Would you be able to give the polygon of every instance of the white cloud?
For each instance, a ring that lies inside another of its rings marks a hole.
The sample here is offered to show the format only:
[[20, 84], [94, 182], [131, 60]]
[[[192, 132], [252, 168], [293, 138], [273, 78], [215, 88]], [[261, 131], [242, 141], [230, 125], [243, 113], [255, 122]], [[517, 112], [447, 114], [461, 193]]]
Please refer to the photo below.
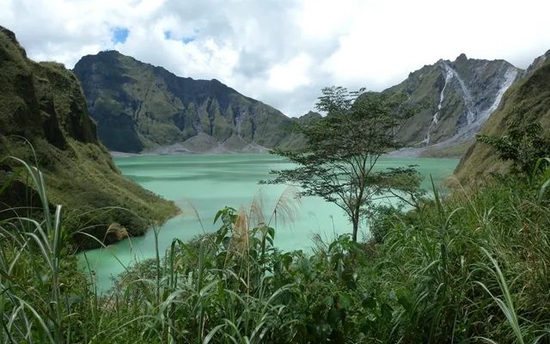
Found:
[[312, 40], [324, 40], [333, 36], [337, 36], [346, 32], [355, 19], [354, 17], [358, 14], [357, 9], [361, 7], [362, 1], [358, 0], [340, 0], [337, 4], [332, 0], [304, 0], [301, 4], [301, 8], [295, 14], [295, 19], [301, 30], [300, 34]]
[[312, 63], [312, 59], [306, 54], [302, 53], [285, 63], [274, 65], [269, 72], [269, 78], [267, 82], [268, 86], [276, 90], [285, 91], [292, 91], [301, 86], [306, 86], [311, 82], [308, 76], [308, 70]]
[[[232, 1], [210, 0], [0, 0], [0, 24], [14, 31], [30, 57], [39, 60], [54, 60], [64, 63], [70, 68], [84, 55], [107, 49], [116, 49], [139, 60], [161, 66], [181, 76], [207, 79], [216, 78], [243, 93], [280, 109], [288, 115], [298, 116], [312, 109], [322, 86], [341, 85], [351, 88], [364, 86], [372, 90], [381, 90], [403, 80], [410, 72], [443, 58], [452, 59], [464, 52], [468, 57], [491, 59], [504, 58], [524, 69], [537, 56], [550, 49], [550, 29], [545, 15], [550, 12], [550, 4], [545, 0], [500, 1], [492, 0], [464, 0], [460, 2], [444, 0], [342, 0], [338, 2], [330, 0], [236, 0]], [[127, 28], [130, 34], [124, 43], [114, 43], [113, 28]]]

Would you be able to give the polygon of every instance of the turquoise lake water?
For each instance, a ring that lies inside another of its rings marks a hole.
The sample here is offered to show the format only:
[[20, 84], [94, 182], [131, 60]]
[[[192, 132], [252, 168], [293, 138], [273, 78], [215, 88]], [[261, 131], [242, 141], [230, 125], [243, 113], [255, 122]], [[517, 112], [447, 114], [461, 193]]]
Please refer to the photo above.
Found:
[[[202, 233], [215, 231], [218, 227], [212, 223], [216, 212], [226, 206], [249, 208], [254, 199], [261, 204], [267, 221], [281, 196], [286, 198], [295, 211], [292, 221], [285, 220], [280, 214], [269, 223], [276, 230], [275, 245], [285, 251], [298, 249], [310, 250], [313, 244], [312, 238], [316, 235], [328, 241], [341, 234], [350, 232], [351, 226], [340, 208], [317, 197], [304, 197], [297, 199], [292, 197], [292, 189], [282, 185], [261, 185], [257, 182], [270, 178], [269, 171], [291, 167], [289, 163], [279, 157], [267, 154], [237, 154], [233, 155], [178, 155], [140, 156], [116, 158], [115, 162], [125, 176], [167, 199], [174, 200], [182, 210], [181, 214], [171, 219], [160, 228], [159, 245], [162, 252], [169, 246], [174, 238], [188, 240]], [[149, 231], [145, 236], [128, 239], [104, 249], [88, 251], [79, 256], [82, 266], [88, 264], [95, 273], [98, 289], [104, 289], [110, 286], [112, 277], [117, 275], [134, 262], [154, 257], [155, 251], [153, 231]], [[383, 158], [378, 161], [378, 168], [396, 167], [414, 164], [423, 175], [427, 176], [431, 174], [436, 183], [451, 175], [458, 162], [453, 159]], [[368, 230], [363, 227], [359, 235], [360, 239], [368, 237]], [[428, 178], [423, 184], [428, 187]]]

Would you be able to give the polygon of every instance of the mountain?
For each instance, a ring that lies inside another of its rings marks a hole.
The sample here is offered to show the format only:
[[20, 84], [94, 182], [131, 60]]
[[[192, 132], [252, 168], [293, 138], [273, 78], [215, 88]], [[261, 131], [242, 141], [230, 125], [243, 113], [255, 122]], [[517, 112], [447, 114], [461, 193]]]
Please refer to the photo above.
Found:
[[440, 148], [458, 145], [473, 139], [475, 135], [499, 104], [504, 93], [514, 82], [522, 72], [518, 68], [503, 60], [492, 61], [467, 58], [463, 53], [453, 62], [446, 60], [441, 60], [432, 65], [427, 65], [411, 74], [403, 82], [384, 91], [384, 93], [390, 94], [403, 92], [408, 96], [408, 102], [420, 105], [421, 111], [405, 123], [399, 138], [409, 146], [416, 147], [422, 147], [419, 152], [426, 151], [425, 147]]
[[[13, 32], [0, 26], [0, 218], [4, 220], [24, 215], [33, 211], [29, 206], [37, 205], [37, 194], [28, 178], [24, 177], [21, 165], [8, 156], [14, 156], [38, 167], [43, 172], [50, 202], [63, 205], [64, 225], [71, 243], [76, 245], [79, 249], [95, 247], [100, 243], [78, 232], [85, 232], [106, 243], [119, 239], [126, 232], [130, 235], [143, 234], [151, 221], [161, 222], [178, 211], [175, 205], [142, 188], [136, 184], [124, 178], [114, 164], [109, 152], [99, 141], [95, 124], [88, 115], [86, 102], [77, 78], [60, 64], [51, 62], [36, 63], [28, 59], [24, 49], [19, 45]], [[108, 231], [110, 224], [119, 231]]]
[[[99, 139], [112, 151], [139, 152], [151, 149], [159, 153], [190, 152], [260, 152], [272, 147], [291, 148], [303, 146], [303, 138], [284, 130], [293, 122], [300, 123], [304, 119], [290, 119], [274, 108], [243, 95], [216, 80], [197, 80], [179, 77], [162, 68], [143, 63], [114, 51], [105, 51], [95, 55], [84, 56], [76, 65], [74, 71], [80, 80], [87, 99], [89, 112], [98, 124]], [[409, 147], [408, 152], [413, 155], [462, 155], [487, 119], [500, 103], [503, 94], [523, 72], [504, 60], [491, 61], [467, 58], [463, 53], [454, 61], [442, 60], [411, 73], [407, 79], [383, 92], [387, 94], [406, 93], [409, 103], [421, 105], [421, 111], [405, 123], [399, 137]]]
[[105, 51], [97, 54], [85, 56], [75, 65], [74, 72], [81, 82], [88, 104], [88, 110], [97, 123], [99, 137], [109, 150], [125, 152], [139, 152], [161, 148], [171, 151], [259, 151], [280, 145], [291, 134], [282, 129], [292, 121], [279, 111], [254, 99], [245, 96], [216, 80], [197, 80], [177, 76], [163, 68], [144, 63], [114, 51]]
[[[480, 133], [492, 136], [501, 136], [506, 134], [508, 123], [514, 121], [520, 124], [525, 124], [536, 122], [541, 124], [547, 135], [550, 127], [550, 49], [547, 53], [536, 59], [517, 82], [506, 92], [500, 105], [481, 129]], [[491, 172], [505, 172], [509, 166], [505, 163], [499, 161], [493, 148], [486, 144], [475, 142], [468, 150], [461, 160], [455, 171], [457, 178], [462, 181], [467, 181], [478, 177], [483, 174]]]

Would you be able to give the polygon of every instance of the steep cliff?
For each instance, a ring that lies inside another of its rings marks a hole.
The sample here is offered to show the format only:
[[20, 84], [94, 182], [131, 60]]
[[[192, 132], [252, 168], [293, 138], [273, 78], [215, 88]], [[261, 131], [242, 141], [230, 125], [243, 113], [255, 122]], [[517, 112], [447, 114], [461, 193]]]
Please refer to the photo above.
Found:
[[[174, 145], [182, 151], [194, 149], [199, 152], [210, 151], [245, 151], [263, 147], [276, 147], [290, 134], [282, 128], [292, 121], [276, 109], [251, 98], [242, 95], [233, 89], [214, 79], [210, 81], [179, 77], [162, 68], [143, 63], [114, 51], [105, 51], [95, 55], [84, 56], [75, 66], [74, 71], [81, 82], [88, 104], [89, 112], [98, 124], [99, 137], [109, 150], [127, 152], [136, 152]], [[182, 144], [189, 139], [194, 139], [186, 144]]]
[[[506, 92], [499, 107], [490, 117], [479, 133], [494, 136], [506, 135], [508, 123], [515, 122], [523, 125], [534, 122], [539, 122], [547, 135], [549, 133], [550, 123], [550, 50], [546, 54], [536, 59], [517, 82]], [[461, 181], [465, 182], [479, 177], [484, 174], [492, 172], [505, 172], [509, 166], [498, 159], [493, 148], [486, 144], [475, 142], [468, 150], [457, 167], [455, 174]]]
[[410, 74], [406, 80], [399, 84], [384, 91], [388, 93], [404, 92], [408, 97], [408, 101], [422, 106], [422, 110], [404, 125], [400, 137], [402, 141], [413, 147], [428, 147], [432, 146], [443, 147], [460, 144], [472, 139], [499, 104], [504, 93], [513, 83], [522, 72], [504, 60], [497, 60], [493, 61], [473, 59], [468, 59], [463, 53], [453, 62], [445, 60], [440, 60], [435, 64], [426, 66]]
[[[36, 204], [36, 196], [16, 161], [7, 157], [14, 156], [36, 165], [44, 173], [50, 202], [64, 205], [64, 227], [71, 242], [81, 249], [98, 246], [97, 242], [79, 232], [86, 232], [108, 243], [123, 235], [124, 229], [114, 233], [107, 233], [108, 226], [116, 222], [123, 226], [129, 235], [139, 235], [144, 233], [151, 221], [161, 222], [178, 210], [173, 203], [164, 200], [123, 177], [115, 166], [109, 153], [99, 141], [95, 124], [88, 115], [86, 102], [76, 76], [59, 64], [51, 62], [37, 63], [27, 59], [25, 51], [18, 43], [14, 33], [0, 26], [0, 159], [0, 216], [4, 219], [33, 212], [28, 206]], [[125, 207], [125, 211], [115, 207]]]
[[[100, 139], [110, 150], [128, 152], [140, 152], [146, 150], [156, 150], [162, 152], [246, 152], [265, 151], [265, 147], [298, 148], [304, 141], [286, 130], [291, 123], [300, 119], [289, 119], [278, 111], [260, 102], [242, 95], [216, 80], [209, 81], [178, 77], [162, 68], [143, 63], [114, 51], [106, 51], [95, 55], [84, 56], [76, 65], [74, 71], [82, 83], [90, 113], [97, 122]], [[414, 154], [430, 155], [445, 150], [445, 154], [462, 155], [478, 131], [499, 104], [505, 91], [514, 83], [522, 71], [503, 60], [490, 61], [467, 58], [463, 53], [454, 61], [441, 60], [411, 73], [403, 82], [384, 91], [389, 94], [404, 93], [408, 96], [408, 102], [421, 105], [422, 111], [405, 123], [399, 138], [409, 146], [418, 148]]]

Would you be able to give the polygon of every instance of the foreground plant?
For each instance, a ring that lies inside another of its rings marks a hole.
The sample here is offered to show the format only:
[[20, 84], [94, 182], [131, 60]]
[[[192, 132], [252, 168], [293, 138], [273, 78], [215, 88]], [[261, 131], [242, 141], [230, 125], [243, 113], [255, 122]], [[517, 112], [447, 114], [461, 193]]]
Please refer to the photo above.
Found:
[[[0, 223], [0, 239], [2, 243], [0, 253], [0, 298], [2, 337], [5, 342], [33, 341], [60, 343], [70, 338], [73, 324], [70, 314], [81, 298], [73, 294], [69, 286], [75, 276], [65, 273], [63, 269], [74, 269], [74, 260], [64, 259], [63, 246], [66, 239], [61, 222], [61, 206], [56, 206], [52, 214], [42, 173], [38, 169], [17, 158], [12, 158], [21, 164], [35, 189], [41, 205], [40, 213], [35, 218], [24, 216], [9, 218]], [[26, 210], [8, 209], [9, 213]]]
[[458, 191], [443, 200], [435, 187], [433, 201], [419, 201], [412, 211], [405, 213], [396, 209], [379, 214], [376, 242], [356, 243], [351, 235], [343, 235], [328, 243], [318, 242], [312, 254], [300, 251], [280, 252], [275, 245], [275, 229], [270, 225], [276, 214], [293, 213], [291, 192], [281, 197], [271, 215], [263, 216], [259, 200], [248, 209], [223, 208], [216, 216], [219, 230], [187, 242], [175, 239], [164, 254], [157, 245], [157, 257], [127, 269], [110, 292], [100, 294], [86, 282], [94, 276], [84, 276], [77, 267], [74, 257], [66, 249], [61, 209], [48, 203], [44, 184], [39, 171], [21, 162], [30, 179], [35, 181], [37, 195], [42, 195], [40, 214], [19, 216], [0, 222], [0, 343], [7, 343], [331, 343], [442, 343], [486, 341], [492, 343], [527, 342], [549, 342], [550, 310], [548, 267], [550, 263], [550, 220], [547, 169], [542, 168], [537, 178], [499, 178], [476, 190]]

